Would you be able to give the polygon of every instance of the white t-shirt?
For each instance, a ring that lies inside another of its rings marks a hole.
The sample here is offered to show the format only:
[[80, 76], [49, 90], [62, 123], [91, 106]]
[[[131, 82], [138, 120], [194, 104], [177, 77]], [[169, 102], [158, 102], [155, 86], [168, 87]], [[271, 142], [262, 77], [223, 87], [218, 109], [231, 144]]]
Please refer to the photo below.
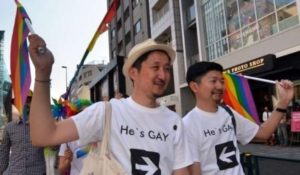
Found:
[[186, 115], [183, 119], [191, 150], [194, 162], [200, 162], [201, 165], [202, 175], [219, 175], [223, 174], [234, 175], [240, 175], [244, 174], [240, 162], [240, 153], [237, 146], [237, 139], [242, 144], [247, 144], [253, 139], [259, 129], [258, 125], [248, 120], [240, 115], [232, 109], [235, 117], [236, 125], [236, 135], [235, 132], [231, 116], [224, 108], [220, 107], [218, 109], [215, 113], [206, 112], [196, 107]]
[[[71, 170], [70, 174], [73, 175], [79, 175], [83, 165], [83, 159], [88, 155], [83, 153], [87, 153], [88, 147], [88, 145], [80, 145], [78, 141], [74, 141], [72, 142], [68, 142], [68, 145], [71, 150], [73, 153], [73, 158], [71, 162]], [[67, 146], [66, 144], [62, 144], [60, 145], [59, 156], [64, 156], [64, 153], [67, 148]]]
[[[192, 159], [187, 144], [187, 140], [184, 135], [184, 130], [181, 118], [174, 112], [163, 106], [155, 108], [148, 108], [140, 105], [133, 101], [130, 97], [126, 99], [113, 99], [109, 102], [112, 104], [112, 127], [110, 140], [112, 153], [127, 172], [129, 174], [160, 174], [172, 174], [173, 170], [182, 168], [192, 164]], [[87, 108], [76, 116], [72, 117], [79, 134], [81, 144], [86, 144], [100, 140], [101, 140], [102, 136], [103, 121], [105, 109], [105, 104], [102, 102], [98, 102]]]

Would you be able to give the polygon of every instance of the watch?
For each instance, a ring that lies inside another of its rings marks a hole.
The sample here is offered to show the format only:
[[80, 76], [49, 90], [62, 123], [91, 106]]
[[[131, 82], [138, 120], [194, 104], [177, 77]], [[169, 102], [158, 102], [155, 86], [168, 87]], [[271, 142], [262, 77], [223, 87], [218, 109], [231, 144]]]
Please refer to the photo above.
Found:
[[286, 114], [287, 113], [287, 109], [279, 108], [278, 107], [275, 109], [278, 113], [279, 112]]

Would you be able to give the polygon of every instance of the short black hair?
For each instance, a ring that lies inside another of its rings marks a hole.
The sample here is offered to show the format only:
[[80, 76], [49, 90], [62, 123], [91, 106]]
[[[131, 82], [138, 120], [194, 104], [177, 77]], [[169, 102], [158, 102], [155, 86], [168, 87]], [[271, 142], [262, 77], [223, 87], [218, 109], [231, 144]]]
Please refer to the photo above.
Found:
[[150, 53], [157, 51], [159, 51], [164, 53], [169, 57], [170, 61], [171, 59], [167, 52], [166, 52], [162, 50], [151, 50], [147, 52], [142, 55], [133, 63], [132, 67], [138, 69], [136, 70], [140, 70], [141, 68], [142, 63], [146, 60], [147, 60], [149, 55], [150, 55]]
[[203, 62], [198, 62], [194, 64], [189, 67], [186, 75], [186, 79], [187, 83], [190, 83], [192, 81], [197, 81], [196, 79], [203, 76], [210, 71], [214, 70], [217, 71], [223, 72], [223, 67], [219, 64], [214, 62], [202, 61]]
[[137, 69], [138, 70], [142, 69], [141, 68], [142, 62], [145, 62], [143, 61], [147, 60], [148, 57], [151, 52], [152, 52], [154, 51], [149, 51], [147, 52], [142, 55], [133, 63], [132, 67]]

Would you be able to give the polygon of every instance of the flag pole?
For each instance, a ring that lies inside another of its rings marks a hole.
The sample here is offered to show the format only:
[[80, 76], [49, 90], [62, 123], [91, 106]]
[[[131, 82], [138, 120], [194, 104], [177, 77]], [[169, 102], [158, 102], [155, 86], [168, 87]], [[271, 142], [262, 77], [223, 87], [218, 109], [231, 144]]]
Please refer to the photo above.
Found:
[[236, 75], [241, 76], [245, 78], [257, 81], [268, 83], [272, 84], [276, 84], [276, 81], [266, 79], [260, 78], [249, 76], [236, 74]]
[[[24, 20], [31, 34], [36, 34], [32, 27], [31, 23], [28, 18], [24, 18]], [[45, 49], [44, 47], [39, 46], [38, 49], [37, 49], [40, 54], [44, 54], [46, 50]]]

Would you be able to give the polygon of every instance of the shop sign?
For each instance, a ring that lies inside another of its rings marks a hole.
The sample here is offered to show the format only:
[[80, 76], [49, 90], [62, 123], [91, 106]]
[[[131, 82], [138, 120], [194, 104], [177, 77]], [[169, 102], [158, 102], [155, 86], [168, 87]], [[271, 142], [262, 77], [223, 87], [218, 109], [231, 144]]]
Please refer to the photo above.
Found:
[[291, 131], [294, 132], [300, 132], [300, 112], [292, 112], [291, 125]]
[[275, 59], [275, 55], [273, 55], [269, 54], [259, 58], [254, 59], [244, 63], [231, 67], [224, 70], [225, 72], [232, 73], [237, 73], [250, 74], [254, 74], [266, 71], [273, 69], [274, 62], [272, 61]]

